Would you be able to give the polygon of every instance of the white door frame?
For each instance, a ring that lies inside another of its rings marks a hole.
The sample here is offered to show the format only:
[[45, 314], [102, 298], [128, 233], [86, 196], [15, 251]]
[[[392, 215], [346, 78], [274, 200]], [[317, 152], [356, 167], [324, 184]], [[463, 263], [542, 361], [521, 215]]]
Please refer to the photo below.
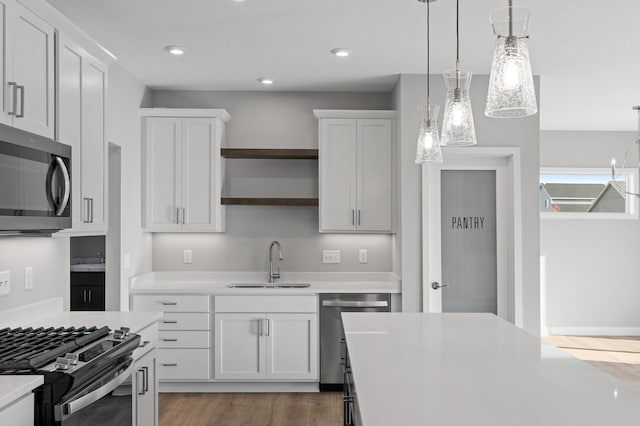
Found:
[[435, 262], [429, 254], [436, 250], [440, 250], [441, 239], [440, 220], [440, 204], [430, 202], [430, 197], [440, 185], [440, 170], [457, 170], [471, 169], [480, 170], [496, 170], [496, 185], [503, 181], [504, 189], [497, 191], [497, 205], [507, 205], [506, 211], [497, 210], [497, 223], [506, 223], [505, 235], [497, 240], [497, 258], [505, 260], [504, 267], [498, 269], [498, 314], [518, 326], [523, 327], [523, 315], [522, 236], [521, 171], [520, 151], [518, 147], [453, 147], [443, 149], [444, 164], [422, 166], [422, 254], [423, 260], [422, 276], [423, 312], [441, 312], [441, 297], [433, 297], [435, 291], [431, 287], [431, 283], [435, 281], [441, 282], [441, 262]]

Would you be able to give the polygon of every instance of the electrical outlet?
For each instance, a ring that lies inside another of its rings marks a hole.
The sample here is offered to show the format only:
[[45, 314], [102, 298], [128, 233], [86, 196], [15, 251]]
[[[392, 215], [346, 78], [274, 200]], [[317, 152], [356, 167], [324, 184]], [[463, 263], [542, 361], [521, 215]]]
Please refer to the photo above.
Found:
[[360, 249], [359, 252], [359, 263], [363, 263], [363, 264], [368, 262], [368, 250], [366, 249]]
[[10, 283], [10, 271], [4, 271], [0, 272], [0, 296], [4, 296], [10, 294], [11, 290]]
[[341, 251], [339, 250], [322, 250], [322, 263], [332, 263], [337, 264], [341, 263]]
[[192, 262], [192, 250], [188, 249], [185, 249], [183, 252], [183, 263], [187, 264], [191, 264]]
[[25, 291], [29, 291], [33, 290], [33, 268], [31, 267], [25, 267], [24, 270], [24, 285]]
[[124, 267], [125, 269], [129, 269], [131, 266], [131, 255], [128, 253], [127, 252], [124, 256]]

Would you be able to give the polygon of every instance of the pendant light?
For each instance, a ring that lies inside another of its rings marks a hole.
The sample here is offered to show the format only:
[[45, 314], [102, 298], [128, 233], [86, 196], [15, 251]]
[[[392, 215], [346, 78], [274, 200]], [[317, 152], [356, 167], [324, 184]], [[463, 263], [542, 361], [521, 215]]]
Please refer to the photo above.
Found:
[[427, 93], [426, 104], [418, 108], [421, 118], [418, 138], [417, 143], [417, 150], [415, 164], [434, 163], [443, 163], [442, 152], [440, 144], [437, 120], [439, 110], [439, 106], [430, 104], [430, 3], [436, 0], [418, 0], [418, 2], [425, 3], [427, 11], [426, 15], [427, 41], [427, 68], [426, 81]]
[[464, 71], [460, 70], [460, 66], [459, 53], [460, 49], [459, 32], [459, 0], [456, 0], [456, 65], [455, 70], [447, 72], [443, 75], [447, 91], [443, 122], [442, 138], [441, 143], [444, 146], [468, 146], [477, 144], [472, 111], [469, 93], [472, 72], [468, 71]]
[[513, 7], [512, 0], [508, 0], [508, 7], [496, 10], [491, 16], [491, 21], [494, 34], [497, 38], [492, 65], [485, 113], [487, 117], [504, 118], [526, 117], [537, 113], [537, 107], [535, 91], [527, 43], [527, 31], [531, 14], [529, 8], [519, 7]]
[[[614, 157], [611, 162], [611, 182], [614, 187], [622, 194], [627, 195], [631, 195], [640, 198], [640, 193], [636, 192], [628, 191], [630, 185], [626, 182], [623, 187], [619, 182], [620, 174], [616, 172], [616, 161]], [[637, 136], [634, 142], [629, 145], [626, 150], [624, 154], [622, 166], [623, 171], [625, 169], [626, 161], [630, 151], [634, 146], [636, 147], [640, 146], [640, 106], [634, 106], [632, 109], [638, 113], [638, 125]]]

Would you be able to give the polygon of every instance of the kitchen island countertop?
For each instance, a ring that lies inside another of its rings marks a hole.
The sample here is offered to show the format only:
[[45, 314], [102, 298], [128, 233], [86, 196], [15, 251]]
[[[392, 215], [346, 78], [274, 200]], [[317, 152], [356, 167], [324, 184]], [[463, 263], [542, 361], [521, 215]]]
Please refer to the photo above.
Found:
[[611, 425], [622, 426], [640, 425], [640, 391], [602, 372], [582, 361], [491, 314], [355, 313], [343, 313], [343, 320], [361, 422], [365, 426], [385, 426], [393, 424], [414, 425], [431, 424], [441, 426], [564, 426], [568, 425], [595, 426]]

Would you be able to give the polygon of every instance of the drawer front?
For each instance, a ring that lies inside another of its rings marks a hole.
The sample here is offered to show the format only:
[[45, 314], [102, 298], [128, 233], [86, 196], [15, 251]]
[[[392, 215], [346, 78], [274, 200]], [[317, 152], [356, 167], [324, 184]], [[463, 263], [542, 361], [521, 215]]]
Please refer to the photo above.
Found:
[[159, 338], [159, 348], [199, 348], [208, 349], [210, 344], [210, 331], [161, 331]]
[[206, 331], [210, 329], [209, 313], [165, 313], [159, 323], [159, 328], [161, 331], [168, 330], [197, 330]]
[[159, 333], [158, 328], [158, 324], [157, 322], [150, 325], [143, 329], [136, 332], [141, 338], [140, 343], [138, 348], [134, 350], [133, 355], [133, 359], [136, 360], [140, 358], [154, 348], [158, 347], [158, 339]]
[[310, 313], [317, 312], [318, 304], [316, 295], [302, 296], [298, 295], [294, 296], [270, 296], [215, 296], [214, 300], [215, 312], [243, 313], [262, 312], [268, 313], [272, 312], [293, 313]]
[[210, 296], [206, 295], [134, 295], [133, 302], [135, 311], [151, 311], [174, 312], [209, 312], [209, 305]]
[[207, 349], [163, 349], [158, 350], [157, 366], [158, 370], [158, 380], [210, 380], [210, 351]]

